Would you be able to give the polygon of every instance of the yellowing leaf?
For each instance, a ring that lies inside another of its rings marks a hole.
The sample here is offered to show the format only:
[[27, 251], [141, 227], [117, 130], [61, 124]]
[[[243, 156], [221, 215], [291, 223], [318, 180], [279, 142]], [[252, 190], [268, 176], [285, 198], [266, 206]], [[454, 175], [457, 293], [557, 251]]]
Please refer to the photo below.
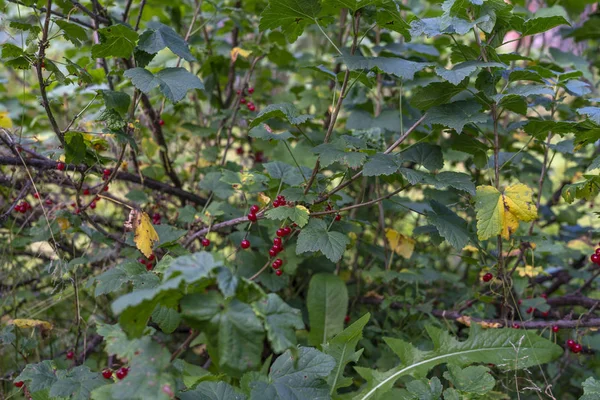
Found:
[[479, 251], [479, 249], [472, 245], [467, 245], [461, 250], [466, 251], [474, 252], [475, 253]]
[[58, 217], [57, 216], [56, 221], [61, 231], [64, 231], [70, 227], [70, 223], [68, 219], [63, 217]]
[[269, 197], [262, 192], [261, 191], [258, 195], [258, 203], [259, 203], [261, 208], [262, 208], [269, 204], [271, 201], [270, 197]]
[[390, 228], [386, 228], [386, 237], [393, 251], [394, 251], [399, 255], [407, 259], [411, 257], [414, 250], [415, 242], [413, 239], [401, 234], [398, 232]]
[[20, 328], [34, 328], [39, 327], [46, 330], [50, 330], [54, 327], [51, 323], [46, 321], [33, 319], [14, 319], [8, 323], [10, 323]]
[[503, 324], [496, 322], [478, 321], [472, 321], [470, 316], [460, 316], [460, 317], [456, 319], [456, 321], [465, 325], [469, 328], [471, 326], [472, 322], [474, 322], [482, 327], [482, 328], [487, 329], [494, 329], [501, 328]]
[[134, 241], [137, 248], [147, 257], [151, 257], [153, 250], [153, 246], [155, 242], [159, 241], [159, 237], [151, 222], [147, 213], [138, 210], [132, 209], [129, 215], [129, 219], [125, 223], [125, 228], [133, 229], [134, 233]]
[[533, 192], [525, 185], [521, 183], [507, 187], [503, 194], [491, 186], [478, 186], [477, 190], [475, 207], [477, 216], [477, 232], [479, 240], [485, 240], [494, 236], [501, 234], [503, 238], [507, 239], [517, 230], [520, 221], [528, 222], [537, 219], [537, 208], [533, 201]]
[[12, 120], [10, 117], [8, 112], [4, 111], [5, 112], [0, 112], [0, 127], [2, 128], [11, 129], [13, 126]]
[[544, 273], [544, 269], [541, 267], [536, 267], [529, 265], [524, 266], [526, 267], [517, 267], [516, 270], [521, 277], [535, 277], [543, 273]]
[[231, 59], [235, 62], [237, 59], [238, 55], [240, 55], [245, 58], [246, 58], [253, 52], [251, 51], [245, 50], [239, 47], [233, 47], [231, 51]]

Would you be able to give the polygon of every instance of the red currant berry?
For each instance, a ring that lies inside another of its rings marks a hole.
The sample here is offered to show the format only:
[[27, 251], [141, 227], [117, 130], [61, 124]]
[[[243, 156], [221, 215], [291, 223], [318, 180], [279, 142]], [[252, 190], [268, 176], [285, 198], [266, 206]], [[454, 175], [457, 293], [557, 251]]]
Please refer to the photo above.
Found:
[[153, 263], [149, 262], [146, 265], [146, 269], [147, 271], [151, 271], [153, 268]]
[[272, 263], [272, 268], [276, 270], [280, 268], [282, 263], [280, 263], [277, 261], [281, 259], [278, 259], [276, 260]]
[[139, 262], [144, 265], [148, 264], [147, 263], [147, 260], [143, 258], [139, 258], [138, 261]]
[[90, 191], [87, 187], [85, 190], [84, 188], [83, 195], [90, 195]]
[[48, 197], [45, 201], [45, 204], [48, 205], [52, 205], [53, 203], [51, 199], [49, 198]]
[[108, 192], [109, 190], [109, 185], [107, 185], [103, 187], [103, 191]]
[[14, 386], [18, 388], [20, 388], [24, 386], [24, 382], [22, 381], [18, 381], [14, 383]]
[[274, 200], [276, 201], [273, 201], [273, 206], [274, 208], [278, 208], [280, 206], [280, 202], [278, 200]]
[[284, 234], [286, 236], [290, 234], [292, 230], [291, 231], [291, 227], [287, 226], [283, 228]]
[[249, 213], [247, 216], [248, 220], [252, 222], [256, 222], [257, 221], [257, 217], [255, 213]]
[[76, 215], [79, 215], [81, 210], [78, 208], [76, 208], [74, 212]]
[[256, 108], [254, 104], [250, 103], [248, 105], [248, 110], [252, 112], [256, 110]]
[[559, 327], [555, 325], [551, 327], [552, 331], [552, 332], [557, 333], [559, 331]]
[[339, 214], [338, 213], [335, 217], [335, 221], [340, 221], [341, 219], [341, 215]]
[[150, 262], [154, 261], [156, 257], [154, 256], [156, 255], [152, 254], [148, 257], [148, 261], [150, 261]]
[[244, 149], [241, 147], [240, 147], [236, 149], [236, 154], [239, 155], [243, 155], [244, 153]]
[[74, 352], [72, 351], [68, 351], [66, 354], [66, 358], [70, 360], [72, 360], [74, 357]]
[[103, 175], [107, 176], [111, 174], [111, 170], [109, 169], [104, 169], [103, 171]]
[[202, 239], [201, 243], [203, 247], [208, 247], [210, 244], [210, 240], [206, 238]]
[[285, 234], [284, 229], [281, 228], [276, 231], [276, 235], [279, 237], [281, 237], [285, 236]]
[[526, 311], [526, 313], [530, 314], [534, 312], [535, 309], [533, 307], [529, 307]]
[[516, 329], [520, 329], [521, 327], [519, 324], [515, 323], [513, 323], [512, 328]]
[[542, 317], [548, 317], [549, 313], [549, 311], [544, 311], [546, 312], [542, 312]]
[[569, 338], [566, 342], [567, 346], [571, 348], [576, 344], [574, 340], [570, 339]]
[[283, 273], [284, 272], [280, 269], [279, 269], [275, 271], [275, 273], [277, 276], [281, 276]]
[[600, 248], [596, 248], [595, 253], [595, 254], [600, 255]]
[[102, 372], [102, 376], [106, 379], [110, 379], [111, 378], [113, 373], [111, 369], [104, 369]]
[[39, 197], [40, 197], [38, 192], [37, 192], [33, 194], [33, 196], [35, 199], [39, 199]]
[[95, 209], [96, 207], [96, 202], [94, 201], [90, 203], [90, 207], [91, 209]]
[[276, 252], [277, 253], [281, 253], [279, 252], [283, 251], [283, 249], [282, 245], [275, 245], [275, 243], [272, 247]]
[[264, 160], [264, 153], [261, 151], [257, 151], [254, 157], [256, 162], [258, 163], [262, 163]]
[[253, 94], [254, 93], [254, 89], [255, 88], [252, 87], [248, 88], [248, 92], [249, 94]]
[[582, 350], [582, 345], [578, 343], [575, 343], [571, 348], [572, 352], [578, 354], [576, 353], [580, 353]]
[[160, 119], [162, 120], [158, 120], [160, 121], [158, 122], [160, 126], [163, 126], [165, 124], [164, 120]]
[[282, 244], [282, 239], [279, 237], [277, 237], [273, 239], [273, 241], [274, 245], [279, 246], [283, 245]]
[[543, 293], [539, 296], [545, 299], [547, 299], [547, 294], [545, 293]]
[[56, 166], [56, 169], [60, 171], [64, 171], [66, 167], [65, 163], [61, 162], [58, 162]]
[[247, 101], [246, 98], [242, 98], [241, 100], [240, 98], [240, 103], [242, 104], [246, 104]]
[[484, 282], [488, 282], [492, 280], [493, 278], [493, 274], [489, 273], [487, 273], [483, 275], [482, 279]]
[[116, 373], [117, 378], [120, 380], [124, 379], [127, 375], [129, 369], [125, 367], [122, 367], [118, 369]]
[[161, 215], [162, 214], [156, 213], [153, 214], [153, 219], [160, 220], [162, 218]]
[[242, 249], [248, 249], [251, 245], [250, 241], [246, 239], [245, 239], [241, 241], [241, 245], [240, 243]]
[[237, 90], [236, 92], [239, 96], [241, 94], [241, 90]]
[[257, 205], [252, 205], [250, 208], [250, 213], [252, 213], [256, 214], [260, 209], [261, 208]]
[[591, 255], [590, 259], [593, 263], [598, 264], [596, 263], [600, 262], [600, 255], [599, 255], [595, 253]]
[[350, 316], [348, 315], [346, 315], [344, 319], [344, 321], [346, 324], [350, 322]]
[[269, 253], [270, 257], [275, 257], [277, 254], [277, 249], [276, 251], [275, 247], [273, 247], [269, 249]]

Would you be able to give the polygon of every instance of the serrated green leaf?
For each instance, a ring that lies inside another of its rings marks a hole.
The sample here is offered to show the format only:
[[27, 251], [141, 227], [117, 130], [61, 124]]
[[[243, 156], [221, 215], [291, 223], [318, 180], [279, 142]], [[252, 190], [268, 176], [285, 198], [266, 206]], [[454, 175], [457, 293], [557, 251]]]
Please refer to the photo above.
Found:
[[593, 377], [589, 377], [583, 382], [582, 386], [585, 393], [578, 399], [581, 400], [596, 400], [600, 398], [600, 380], [598, 380]]
[[76, 46], [80, 47], [88, 39], [86, 30], [80, 26], [73, 23], [68, 22], [65, 20], [57, 20], [53, 21], [63, 30], [65, 39], [69, 40], [71, 42]]
[[177, 310], [169, 307], [158, 304], [152, 313], [151, 317], [154, 322], [159, 326], [162, 331], [166, 333], [170, 333], [174, 332], [179, 325], [181, 319], [179, 314]]
[[344, 140], [338, 140], [331, 143], [325, 143], [315, 147], [313, 150], [319, 157], [320, 162], [323, 167], [327, 167], [335, 162], [338, 162], [347, 166], [355, 169], [359, 167], [364, 163], [367, 156], [365, 153], [354, 151], [346, 151]]
[[448, 364], [448, 371], [444, 372], [444, 377], [453, 384], [454, 388], [460, 392], [471, 394], [484, 395], [493, 389], [496, 383], [488, 368], [481, 366], [470, 366], [463, 369], [456, 365]]
[[310, 326], [309, 343], [316, 346], [327, 343], [328, 339], [341, 332], [343, 329], [344, 318], [347, 313], [348, 301], [348, 293], [345, 283], [337, 276], [330, 274], [321, 273], [313, 276], [310, 281], [307, 297], [307, 305], [309, 316]]
[[99, 90], [104, 100], [105, 105], [107, 109], [113, 109], [117, 111], [122, 116], [126, 114], [129, 108], [131, 100], [130, 96], [127, 93], [108, 90]]
[[273, 179], [281, 179], [285, 183], [292, 186], [297, 186], [304, 182], [305, 182], [305, 176], [309, 176], [312, 171], [311, 169], [303, 170], [302, 174], [297, 167], [278, 161], [266, 163], [263, 165], [269, 175]]
[[14, 380], [15, 382], [20, 381], [25, 382], [29, 391], [34, 392], [50, 388], [58, 379], [54, 371], [54, 366], [51, 360], [45, 360], [36, 364], [27, 364], [22, 372]]
[[570, 204], [577, 199], [584, 199], [589, 201], [595, 198], [600, 192], [600, 176], [584, 175], [585, 180], [563, 186], [561, 196], [566, 202]]
[[462, 132], [465, 125], [471, 123], [485, 123], [488, 119], [488, 115], [481, 113], [481, 106], [476, 100], [462, 100], [447, 104], [441, 105], [431, 108], [428, 112], [423, 124], [442, 125], [455, 130], [459, 134]]
[[308, 223], [309, 217], [309, 211], [303, 206], [282, 206], [270, 209], [265, 213], [265, 217], [269, 219], [282, 221], [288, 219], [294, 222], [300, 227], [304, 227]]
[[217, 274], [217, 284], [221, 292], [226, 298], [234, 296], [238, 285], [239, 281], [238, 277], [227, 267], [219, 267]]
[[272, 132], [269, 127], [269, 131], [265, 126], [265, 124], [261, 124], [263, 125], [256, 126], [249, 131], [249, 136], [251, 137], [268, 141], [273, 140], [279, 141], [282, 140], [287, 140], [295, 137], [289, 131], [277, 132]]
[[177, 397], [182, 400], [245, 400], [246, 396], [243, 394], [236, 391], [234, 387], [224, 382], [219, 381], [219, 382], [206, 381], [200, 383], [192, 390], [183, 392], [179, 392]]
[[426, 86], [416, 88], [409, 101], [415, 107], [421, 110], [427, 110], [431, 108], [448, 102], [455, 96], [467, 89], [465, 84], [454, 85], [448, 82], [433, 82]]
[[290, 103], [282, 103], [278, 104], [273, 104], [269, 105], [260, 111], [256, 118], [253, 119], [249, 126], [251, 128], [255, 127], [265, 121], [274, 118], [278, 118], [286, 120], [289, 123], [293, 125], [299, 125], [315, 117], [312, 115], [304, 114], [300, 114], [294, 105]]
[[223, 174], [220, 172], [208, 172], [200, 182], [199, 185], [200, 188], [214, 193], [215, 196], [222, 199], [226, 199], [235, 193], [231, 185], [225, 182], [221, 181]]
[[429, 143], [418, 143], [401, 152], [398, 157], [400, 162], [413, 162], [421, 165], [430, 171], [443, 168], [444, 162], [442, 152], [440, 146], [428, 144]]
[[361, 393], [354, 397], [355, 400], [363, 400], [372, 399], [389, 390], [400, 376], [411, 375], [417, 377], [425, 376], [430, 369], [442, 363], [450, 363], [460, 366], [464, 366], [474, 363], [493, 363], [500, 368], [506, 370], [521, 369], [550, 362], [560, 356], [563, 351], [560, 346], [540, 336], [536, 332], [506, 328], [481, 330], [478, 325], [472, 323], [470, 335], [467, 340], [461, 342], [447, 332], [427, 325], [427, 331], [432, 339], [434, 346], [433, 350], [426, 351], [417, 349], [411, 344], [403, 340], [394, 338], [385, 338], [386, 342], [394, 352], [401, 360], [401, 365], [383, 373], [363, 368], [354, 367], [360, 375], [368, 381], [366, 386]]
[[307, 0], [303, 1], [289, 0], [269, 0], [268, 5], [261, 14], [259, 29], [262, 31], [269, 29], [273, 30], [280, 27], [290, 43], [294, 43], [302, 33], [307, 25], [314, 23], [321, 10], [320, 0]]
[[426, 213], [427, 220], [437, 229], [439, 234], [445, 239], [457, 250], [464, 248], [469, 241], [469, 235], [467, 227], [467, 222], [461, 218], [444, 205], [434, 200], [430, 202], [432, 211]]
[[138, 45], [138, 48], [149, 54], [154, 54], [167, 47], [175, 54], [180, 57], [189, 62], [197, 61], [191, 53], [187, 44], [184, 39], [175, 32], [172, 28], [157, 21], [150, 21], [147, 25], [147, 29], [140, 37]]
[[304, 325], [300, 311], [291, 307], [286, 303], [276, 294], [270, 293], [266, 298], [253, 303], [253, 307], [259, 317], [263, 319], [268, 338], [272, 348], [275, 353], [281, 353], [286, 350], [295, 347], [297, 343], [296, 336], [296, 330], [304, 329]]
[[136, 44], [138, 39], [138, 35], [135, 31], [124, 25], [120, 24], [118, 24], [98, 30], [101, 40], [100, 44], [96, 44], [92, 46], [92, 58], [98, 58], [115, 57], [126, 58], [130, 57]]
[[397, 172], [401, 165], [397, 155], [393, 154], [376, 153], [376, 154], [370, 157], [364, 165], [363, 170], [363, 176], [372, 176], [389, 175], [393, 174]]
[[577, 113], [581, 115], [587, 115], [588, 118], [596, 123], [600, 125], [600, 107], [583, 107], [577, 109]]
[[471, 61], [467, 61], [455, 65], [449, 70], [439, 67], [437, 67], [435, 71], [438, 76], [454, 85], [458, 85], [466, 78], [470, 76], [480, 68], [508, 68], [504, 64], [493, 62]]
[[165, 97], [175, 104], [184, 98], [187, 92], [191, 89], [198, 89], [203, 90], [204, 86], [202, 82], [197, 76], [192, 74], [184, 68], [179, 67], [171, 68], [166, 68], [154, 74], [143, 68], [135, 67], [124, 72], [124, 76], [130, 79], [135, 87], [147, 94], [153, 89], [158, 86]]
[[57, 379], [50, 389], [50, 396], [55, 397], [67, 397], [74, 400], [85, 400], [90, 398], [91, 391], [98, 387], [103, 386], [105, 381], [100, 375], [99, 373], [90, 371], [89, 367], [85, 366], [77, 366], [70, 370], [57, 370]]
[[324, 220], [312, 218], [304, 229], [302, 229], [298, 237], [296, 250], [296, 254], [301, 254], [307, 252], [314, 252], [321, 251], [330, 261], [335, 262], [340, 260], [346, 248], [350, 241], [346, 235], [339, 232], [327, 231], [328, 227]]
[[387, 57], [374, 57], [368, 58], [361, 56], [341, 56], [343, 61], [351, 71], [358, 70], [369, 70], [376, 69], [384, 73], [390, 74], [402, 79], [409, 80], [414, 79], [414, 74], [432, 65], [432, 63], [426, 62], [418, 62], [407, 60], [401, 58]]
[[289, 399], [304, 400], [329, 398], [329, 388], [325, 380], [335, 365], [335, 361], [331, 356], [324, 354], [313, 348], [300, 347], [295, 355], [289, 350], [277, 358], [271, 367], [268, 381], [257, 380], [250, 383], [251, 393], [250, 400], [274, 400]]
[[[562, 25], [569, 25], [568, 16], [563, 7], [556, 5], [551, 7], [544, 7], [537, 10], [533, 17], [525, 21], [521, 24], [515, 24], [516, 25], [516, 30], [522, 33], [522, 36], [534, 35], [540, 33], [545, 32], [555, 27]], [[516, 23], [516, 21], [510, 21]]]
[[407, 391], [420, 400], [435, 400], [440, 399], [442, 392], [442, 386], [440, 380], [436, 377], [432, 377], [432, 379], [428, 379], [412, 380], [406, 384]]
[[336, 367], [332, 371], [328, 378], [328, 383], [331, 389], [329, 394], [334, 395], [338, 389], [352, 385], [352, 378], [342, 376], [347, 364], [351, 362], [357, 362], [363, 351], [363, 349], [356, 351], [356, 347], [358, 343], [362, 338], [363, 330], [370, 318], [370, 314], [368, 313], [363, 316], [327, 342], [322, 345], [323, 352], [333, 357], [336, 363]]

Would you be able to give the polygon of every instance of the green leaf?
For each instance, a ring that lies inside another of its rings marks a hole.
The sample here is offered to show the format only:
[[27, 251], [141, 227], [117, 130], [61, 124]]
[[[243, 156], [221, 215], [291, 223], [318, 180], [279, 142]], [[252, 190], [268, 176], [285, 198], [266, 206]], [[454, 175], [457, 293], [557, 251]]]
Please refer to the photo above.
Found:
[[171, 68], [166, 68], [154, 74], [143, 68], [135, 67], [124, 72], [124, 76], [130, 79], [135, 87], [147, 94], [158, 85], [160, 90], [171, 102], [176, 103], [183, 99], [189, 89], [198, 89], [203, 90], [204, 86], [202, 82], [199, 78], [188, 71], [184, 68], [179, 67]]
[[130, 105], [131, 99], [128, 93], [107, 90], [100, 90], [99, 92], [102, 94], [106, 108], [116, 110], [121, 116], [125, 115], [128, 111]]
[[315, 117], [312, 115], [304, 114], [300, 114], [294, 105], [290, 103], [282, 103], [278, 104], [271, 104], [260, 111], [256, 118], [253, 119], [249, 126], [251, 128], [255, 127], [260, 124], [260, 123], [273, 118], [278, 118], [286, 120], [289, 123], [293, 125], [299, 125]]
[[54, 22], [63, 30], [65, 39], [69, 40], [71, 42], [76, 46], [81, 47], [88, 39], [86, 31], [81, 27], [73, 23], [68, 22], [65, 20], [55, 20]]
[[516, 30], [522, 33], [522, 36], [534, 35], [543, 32], [545, 32], [555, 27], [562, 25], [569, 25], [568, 16], [563, 7], [557, 5], [550, 7], [544, 7], [539, 9], [534, 16], [521, 24], [517, 23], [516, 17], [513, 22], [515, 25]]
[[24, 369], [13, 381], [24, 381], [26, 384], [29, 391], [34, 392], [50, 388], [58, 379], [54, 372], [54, 367], [52, 361], [46, 360], [36, 364], [27, 364]]
[[413, 162], [421, 165], [430, 171], [443, 168], [444, 162], [442, 152], [440, 146], [428, 144], [429, 143], [418, 143], [399, 153], [399, 162]]
[[493, 363], [505, 370], [521, 369], [550, 362], [560, 356], [563, 351], [560, 346], [540, 336], [536, 332], [506, 328], [482, 330], [478, 325], [472, 323], [470, 334], [467, 340], [461, 342], [447, 332], [431, 326], [425, 327], [434, 344], [433, 350], [419, 350], [409, 343], [401, 339], [389, 338], [384, 339], [401, 361], [400, 365], [384, 373], [376, 373], [366, 368], [355, 367], [358, 373], [367, 380], [367, 384], [363, 391], [353, 398], [363, 400], [372, 399], [389, 390], [400, 377], [407, 375], [422, 377], [426, 375], [429, 370], [439, 364], [448, 363], [454, 364], [462, 367], [474, 363]]
[[476, 124], [480, 123], [484, 123], [488, 120], [488, 116], [480, 112], [481, 106], [476, 100], [462, 100], [448, 104], [440, 105], [432, 108], [427, 112], [427, 116], [423, 122], [425, 124], [438, 125], [442, 125], [455, 130], [458, 134], [462, 133], [463, 129], [466, 124], [472, 123]]
[[395, 2], [389, 2], [386, 4], [382, 4], [383, 8], [377, 10], [375, 16], [377, 24], [381, 27], [401, 34], [408, 43], [411, 39], [410, 30], [410, 26], [402, 17], [400, 6]]
[[440, 380], [436, 376], [430, 379], [413, 380], [407, 383], [406, 386], [407, 391], [420, 400], [435, 400], [439, 399], [442, 393], [442, 386]]
[[301, 1], [291, 0], [269, 0], [267, 7], [262, 11], [259, 27], [262, 32], [268, 29], [273, 30], [280, 27], [290, 43], [294, 43], [302, 33], [305, 27], [315, 21], [321, 10], [320, 4], [320, 0], [305, 0]]
[[234, 387], [224, 382], [220, 382], [204, 381], [199, 384], [192, 390], [184, 392], [179, 392], [177, 398], [184, 400], [246, 400], [246, 395], [237, 392]]
[[400, 114], [397, 110], [383, 110], [380, 115], [376, 117], [369, 112], [359, 109], [357, 109], [352, 111], [346, 123], [346, 129], [361, 130], [382, 129], [393, 132], [400, 132], [401, 123]]
[[222, 294], [226, 297], [231, 297], [235, 295], [236, 291], [239, 281], [238, 277], [227, 267], [219, 267], [217, 277], [217, 284]]
[[277, 208], [273, 208], [269, 210], [265, 213], [265, 217], [269, 219], [282, 221], [288, 219], [297, 224], [301, 228], [305, 226], [308, 222], [309, 218], [309, 213], [305, 206], [281, 206]]
[[352, 385], [352, 378], [342, 376], [347, 363], [353, 362], [356, 363], [362, 354], [363, 349], [356, 351], [356, 347], [358, 343], [362, 338], [363, 330], [370, 318], [370, 314], [367, 313], [349, 326], [326, 343], [322, 345], [323, 352], [333, 357], [335, 361], [336, 365], [329, 376], [327, 381], [331, 388], [330, 395], [336, 393], [337, 389]]
[[299, 233], [296, 250], [296, 254], [301, 254], [307, 252], [314, 252], [321, 251], [330, 261], [335, 262], [340, 260], [347, 246], [350, 242], [349, 238], [345, 235], [339, 232], [334, 232], [328, 231], [328, 227], [324, 220], [318, 219], [311, 219], [307, 226]]
[[600, 107], [583, 107], [577, 109], [577, 113], [581, 115], [587, 115], [588, 118], [596, 123], [600, 125]]
[[351, 71], [358, 70], [369, 70], [376, 69], [384, 73], [390, 74], [403, 79], [408, 80], [414, 79], [414, 74], [433, 64], [428, 62], [416, 62], [400, 58], [388, 57], [376, 57], [366, 58], [362, 56], [341, 56], [343, 61]]
[[568, 184], [563, 187], [561, 195], [566, 202], [570, 204], [577, 199], [584, 199], [587, 201], [594, 199], [600, 192], [600, 176], [588, 175], [584, 175], [584, 180], [572, 184]]
[[172, 28], [157, 21], [150, 21], [147, 25], [147, 29], [140, 37], [138, 45], [138, 48], [150, 54], [154, 54], [167, 47], [175, 54], [180, 57], [189, 62], [197, 61], [195, 58], [190, 52], [188, 45], [183, 38], [176, 33]]
[[469, 241], [469, 235], [467, 227], [467, 222], [461, 218], [448, 208], [442, 204], [434, 200], [433, 199], [430, 203], [432, 210], [431, 212], [426, 212], [427, 221], [437, 228], [439, 234], [451, 244], [456, 250], [460, 250], [466, 246]]
[[85, 366], [77, 366], [70, 370], [61, 370], [57, 371], [57, 379], [50, 389], [50, 396], [57, 397], [68, 397], [75, 400], [85, 400], [90, 398], [90, 394], [92, 390], [105, 384], [105, 380], [98, 373], [90, 371], [89, 367]]
[[127, 26], [120, 24], [118, 24], [98, 30], [101, 39], [101, 43], [92, 46], [92, 58], [103, 58], [110, 57], [129, 58], [131, 55], [138, 39], [138, 34]]
[[448, 388], [443, 391], [444, 400], [461, 400], [461, 398], [458, 392], [453, 388]]
[[309, 315], [310, 326], [309, 343], [314, 346], [316, 346], [326, 343], [328, 339], [339, 333], [343, 330], [344, 319], [347, 313], [348, 303], [348, 293], [345, 283], [337, 276], [330, 274], [320, 273], [315, 275], [311, 278], [307, 295], [307, 307]]
[[346, 151], [345, 141], [341, 140], [337, 140], [331, 143], [325, 143], [315, 147], [313, 150], [319, 157], [320, 163], [324, 168], [336, 162], [338, 162], [347, 166], [355, 169], [359, 167], [364, 163], [367, 156], [365, 153], [354, 151]]
[[230, 184], [221, 181], [222, 176], [223, 176], [221, 172], [208, 172], [200, 182], [199, 185], [200, 188], [214, 193], [215, 196], [221, 199], [226, 199], [235, 193]]
[[279, 353], [291, 348], [295, 348], [297, 343], [296, 336], [296, 330], [305, 329], [300, 310], [291, 307], [286, 303], [276, 294], [270, 293], [266, 298], [253, 303], [253, 307], [258, 316], [263, 319], [268, 339], [274, 352]]
[[151, 339], [150, 336], [144, 336], [139, 339], [128, 339], [125, 333], [119, 325], [112, 325], [104, 324], [100, 322], [96, 322], [97, 328], [97, 333], [104, 338], [103, 342], [105, 345], [105, 351], [109, 354], [114, 354], [121, 358], [128, 359], [132, 359], [138, 351], [149, 343]]
[[158, 304], [152, 313], [152, 319], [160, 328], [164, 333], [170, 333], [174, 332], [179, 325], [181, 319], [179, 314], [177, 310], [169, 307]]
[[448, 371], [443, 374], [446, 379], [452, 383], [455, 389], [461, 392], [472, 394], [483, 395], [487, 393], [493, 389], [496, 383], [488, 368], [481, 366], [470, 366], [463, 369], [456, 365], [448, 364]]
[[277, 358], [270, 369], [268, 381], [258, 380], [250, 383], [251, 393], [250, 400], [276, 400], [289, 399], [300, 400], [323, 399], [329, 398], [329, 388], [325, 380], [335, 366], [335, 361], [331, 356], [324, 354], [313, 348], [300, 347], [295, 355], [289, 350]]
[[95, 289], [95, 297], [105, 294], [114, 292], [120, 289], [124, 283], [129, 282], [129, 276], [121, 266], [116, 266], [106, 271], [97, 277], [96, 278], [97, 285]]
[[454, 85], [458, 85], [466, 78], [470, 76], [480, 68], [508, 68], [504, 64], [493, 62], [471, 61], [467, 61], [454, 65], [450, 70], [440, 67], [436, 67], [436, 73], [438, 76]]
[[298, 168], [282, 162], [278, 161], [262, 164], [271, 178], [281, 180], [285, 183], [292, 186], [297, 186], [304, 182], [305, 182], [305, 176], [310, 176], [311, 170], [309, 169], [302, 174]]
[[596, 400], [600, 398], [600, 381], [592, 377], [588, 377], [583, 383], [582, 385], [584, 393], [578, 400]]
[[432, 107], [446, 103], [459, 93], [463, 92], [466, 88], [465, 84], [454, 85], [448, 82], [435, 82], [423, 87], [419, 87], [414, 90], [414, 94], [410, 99], [410, 103], [415, 107], [421, 110], [427, 110]]
[[547, 87], [540, 85], [520, 85], [509, 88], [502, 93], [492, 96], [493, 99], [497, 102], [499, 102], [508, 96], [515, 96], [526, 97], [535, 96], [548, 95], [552, 96], [554, 94], [553, 90]]
[[393, 154], [376, 153], [375, 155], [371, 156], [365, 164], [363, 168], [363, 176], [370, 176], [391, 175], [397, 172], [401, 165], [400, 161], [397, 155]]
[[68, 163], [73, 163], [78, 164], [83, 162], [86, 158], [87, 148], [81, 133], [72, 131], [65, 135], [65, 161]]
[[263, 125], [256, 126], [249, 131], [249, 136], [251, 137], [268, 141], [273, 140], [279, 141], [282, 140], [287, 140], [295, 137], [288, 131], [278, 132], [274, 132], [269, 128], [268, 130], [265, 126], [265, 124], [261, 124]]

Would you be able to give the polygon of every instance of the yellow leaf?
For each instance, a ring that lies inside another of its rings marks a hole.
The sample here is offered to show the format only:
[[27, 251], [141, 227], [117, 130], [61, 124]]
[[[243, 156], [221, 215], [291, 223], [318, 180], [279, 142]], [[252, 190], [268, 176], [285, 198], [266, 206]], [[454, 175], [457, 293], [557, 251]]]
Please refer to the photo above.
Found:
[[541, 267], [535, 267], [531, 265], [527, 265], [524, 267], [517, 267], [516, 270], [521, 277], [535, 277], [543, 273], [544, 273], [544, 269]]
[[262, 208], [269, 204], [271, 201], [271, 199], [266, 195], [262, 192], [261, 191], [258, 195], [258, 201], [261, 207]]
[[411, 257], [414, 250], [415, 242], [413, 239], [401, 234], [398, 232], [390, 228], [386, 228], [386, 237], [393, 251], [394, 251], [399, 255], [407, 259]]
[[485, 240], [494, 236], [501, 234], [503, 238], [509, 239], [510, 235], [516, 231], [520, 221], [527, 222], [537, 219], [537, 208], [533, 201], [533, 192], [525, 185], [520, 183], [507, 187], [503, 194], [491, 186], [478, 186], [476, 197], [477, 231], [480, 240]]
[[4, 111], [5, 112], [0, 112], [0, 127], [3, 128], [11, 129], [13, 126], [13, 124], [8, 112]]
[[47, 321], [31, 319], [15, 319], [9, 322], [20, 328], [33, 328], [40, 327], [43, 329], [47, 330], [51, 330], [53, 327], [53, 325]]
[[468, 251], [476, 253], [480, 250], [474, 246], [470, 245], [466, 245], [462, 250], [464, 251]]
[[147, 213], [138, 210], [132, 209], [129, 215], [129, 219], [125, 222], [125, 227], [134, 230], [134, 241], [137, 248], [147, 257], [151, 257], [153, 250], [153, 246], [155, 242], [159, 241], [159, 237], [151, 222]]
[[231, 51], [231, 59], [235, 62], [237, 59], [238, 55], [240, 55], [245, 58], [246, 58], [253, 52], [251, 51], [245, 50], [239, 47], [233, 47]]
[[502, 324], [497, 322], [477, 321], [472, 321], [470, 316], [460, 316], [460, 317], [456, 319], [456, 321], [465, 325], [469, 328], [473, 322], [485, 329], [496, 329], [502, 327]]
[[57, 217], [56, 220], [59, 227], [61, 231], [64, 231], [70, 227], [70, 223], [68, 219], [63, 217]]

